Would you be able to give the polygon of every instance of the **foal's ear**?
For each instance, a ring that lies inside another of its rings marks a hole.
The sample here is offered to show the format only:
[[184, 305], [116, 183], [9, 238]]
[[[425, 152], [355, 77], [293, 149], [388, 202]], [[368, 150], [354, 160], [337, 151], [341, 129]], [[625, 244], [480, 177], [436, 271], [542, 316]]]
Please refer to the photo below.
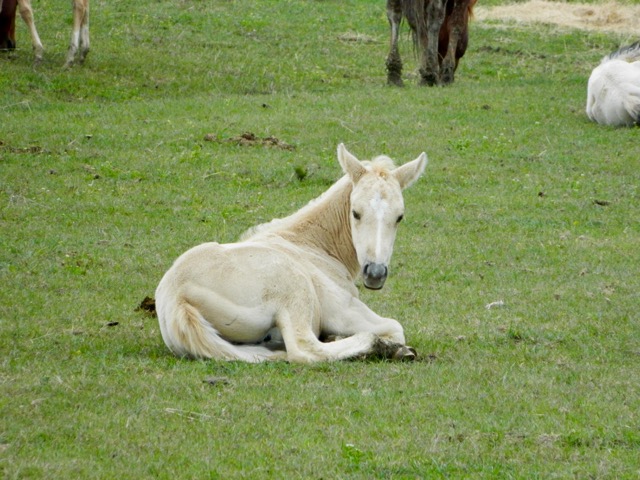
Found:
[[402, 189], [404, 189], [410, 186], [420, 177], [424, 170], [428, 161], [426, 153], [422, 152], [418, 158], [397, 168], [392, 172], [394, 176], [398, 181]]
[[367, 170], [359, 160], [349, 152], [347, 150], [343, 143], [339, 143], [337, 150], [338, 160], [344, 172], [349, 175], [354, 184], [358, 182], [358, 181]]

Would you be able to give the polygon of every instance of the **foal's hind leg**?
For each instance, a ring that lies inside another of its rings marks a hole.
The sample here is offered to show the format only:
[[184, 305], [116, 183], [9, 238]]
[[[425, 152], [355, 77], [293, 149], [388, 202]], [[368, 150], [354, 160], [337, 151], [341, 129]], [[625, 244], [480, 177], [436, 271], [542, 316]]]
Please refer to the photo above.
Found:
[[387, 0], [387, 15], [389, 22], [391, 31], [390, 44], [390, 50], [386, 61], [387, 75], [387, 82], [391, 85], [402, 86], [403, 82], [401, 77], [402, 67], [402, 63], [398, 48], [398, 42], [399, 30], [403, 14], [402, 9], [402, 4], [401, 0]]

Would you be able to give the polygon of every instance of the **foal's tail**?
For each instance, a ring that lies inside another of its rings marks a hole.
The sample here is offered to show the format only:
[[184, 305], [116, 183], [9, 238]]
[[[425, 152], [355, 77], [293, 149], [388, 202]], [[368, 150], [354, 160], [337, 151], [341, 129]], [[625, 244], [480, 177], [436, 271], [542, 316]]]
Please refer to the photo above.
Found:
[[222, 338], [216, 330], [200, 313], [194, 306], [188, 303], [160, 297], [156, 299], [158, 318], [163, 339], [171, 351], [178, 356], [199, 359], [210, 359], [231, 361], [235, 360], [256, 363], [275, 358], [278, 354], [265, 347], [257, 345], [235, 345]]
[[603, 58], [602, 63], [612, 60], [622, 60], [631, 63], [631, 62], [640, 61], [640, 40], [630, 45], [623, 47], [616, 51], [611, 53]]

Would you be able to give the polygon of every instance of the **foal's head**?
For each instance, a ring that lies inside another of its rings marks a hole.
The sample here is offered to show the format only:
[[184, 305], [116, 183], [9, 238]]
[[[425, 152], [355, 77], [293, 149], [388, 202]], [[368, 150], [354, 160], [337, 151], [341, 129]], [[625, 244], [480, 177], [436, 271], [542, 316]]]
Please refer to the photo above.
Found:
[[404, 215], [404, 206], [402, 190], [416, 181], [422, 173], [427, 163], [427, 157], [424, 152], [416, 159], [396, 169], [388, 157], [378, 157], [372, 162], [363, 163], [346, 150], [342, 143], [338, 147], [338, 159], [344, 171], [351, 179], [353, 187], [350, 199], [350, 219], [353, 243], [361, 269], [365, 287], [372, 289], [381, 289], [385, 282], [393, 249], [397, 227]]

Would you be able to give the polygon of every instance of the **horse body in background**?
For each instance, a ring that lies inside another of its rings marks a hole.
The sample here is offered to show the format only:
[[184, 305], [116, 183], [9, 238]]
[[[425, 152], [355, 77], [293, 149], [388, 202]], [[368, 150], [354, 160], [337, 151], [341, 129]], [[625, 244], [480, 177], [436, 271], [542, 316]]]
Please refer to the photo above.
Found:
[[636, 42], [604, 57], [599, 66], [592, 71], [588, 83], [588, 87], [586, 113], [591, 120], [601, 124], [615, 126], [625, 126], [640, 125], [640, 42]]
[[[0, 14], [0, 49], [15, 49], [15, 18], [16, 6], [22, 18], [28, 27], [30, 32], [34, 52], [35, 62], [38, 63], [42, 61], [44, 49], [35, 25], [31, 0], [0, 0], [2, 7]], [[73, 27], [70, 44], [65, 61], [65, 67], [69, 67], [75, 63], [83, 63], [90, 49], [89, 32], [89, 0], [73, 0]]]
[[402, 86], [402, 63], [398, 48], [399, 29], [402, 19], [406, 18], [414, 34], [414, 41], [420, 57], [420, 83], [428, 86], [451, 84], [454, 80], [454, 74], [460, 59], [466, 51], [468, 44], [468, 22], [477, 0], [387, 0], [387, 15], [391, 30], [390, 51], [386, 61], [388, 84]]
[[[404, 214], [402, 190], [417, 180], [426, 166], [427, 159], [424, 153], [414, 160], [395, 169], [389, 157], [379, 157], [372, 162], [359, 162], [341, 143], [338, 148], [338, 158], [345, 175], [320, 197], [289, 217], [277, 219], [249, 230], [237, 244], [207, 243], [194, 247], [179, 257], [163, 277], [156, 291], [156, 307], [163, 341], [177, 356], [258, 362], [269, 360], [285, 360], [304, 363], [345, 359], [370, 354], [397, 359], [414, 359], [415, 351], [406, 345], [402, 326], [396, 320], [379, 316], [359, 300], [354, 280], [361, 273], [366, 288], [381, 289], [386, 279], [397, 227]], [[271, 335], [278, 336], [283, 340], [270, 345], [264, 341]], [[326, 343], [320, 339], [336, 338]]]

